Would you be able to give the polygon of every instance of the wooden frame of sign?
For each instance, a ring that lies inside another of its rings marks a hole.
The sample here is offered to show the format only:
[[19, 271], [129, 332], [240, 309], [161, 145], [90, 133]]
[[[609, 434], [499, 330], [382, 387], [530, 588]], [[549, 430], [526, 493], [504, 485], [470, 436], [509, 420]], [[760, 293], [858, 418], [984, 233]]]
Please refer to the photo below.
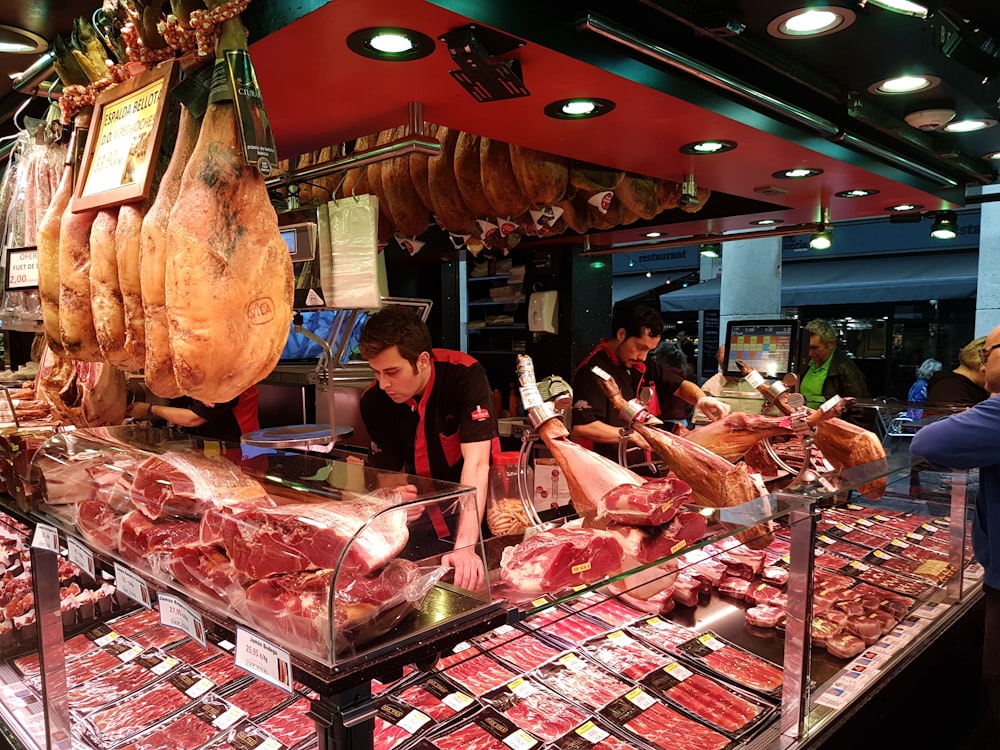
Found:
[[71, 210], [75, 212], [116, 205], [147, 198], [151, 190], [155, 164], [159, 153], [167, 112], [170, 91], [177, 81], [178, 67], [176, 61], [166, 61], [153, 69], [106, 90], [97, 97], [82, 161], [82, 167], [75, 189]]

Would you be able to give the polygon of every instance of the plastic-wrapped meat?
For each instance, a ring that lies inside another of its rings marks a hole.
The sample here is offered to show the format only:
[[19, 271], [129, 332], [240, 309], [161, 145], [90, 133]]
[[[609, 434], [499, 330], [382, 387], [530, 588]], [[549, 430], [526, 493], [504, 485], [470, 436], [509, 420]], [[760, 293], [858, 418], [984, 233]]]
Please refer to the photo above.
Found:
[[753, 626], [760, 627], [775, 627], [779, 619], [784, 613], [784, 608], [763, 604], [749, 608], [746, 612], [746, 623]]
[[197, 665], [214, 657], [220, 654], [220, 650], [215, 646], [210, 643], [204, 646], [192, 639], [180, 644], [174, 645], [166, 649], [168, 654], [184, 663], [191, 665]]
[[250, 719], [254, 719], [276, 708], [290, 698], [289, 694], [280, 688], [259, 680], [255, 680], [247, 686], [227, 696], [227, 700], [238, 708], [244, 711]]
[[814, 570], [814, 588], [837, 591], [844, 591], [850, 588], [856, 583], [854, 579], [849, 576], [822, 570]]
[[670, 667], [647, 677], [643, 682], [670, 702], [679, 706], [714, 727], [729, 733], [739, 733], [756, 721], [765, 709], [764, 703], [753, 701], [717, 681], [692, 671], [676, 663]]
[[761, 579], [766, 583], [776, 586], [782, 586], [786, 584], [788, 579], [789, 573], [786, 567], [775, 566], [765, 566], [761, 573]]
[[737, 546], [720, 555], [719, 561], [726, 565], [728, 575], [752, 580], [762, 572], [764, 566], [765, 556], [764, 550], [752, 550], [744, 546]]
[[829, 638], [842, 632], [844, 628], [843, 624], [835, 622], [822, 616], [817, 616], [813, 618], [811, 625], [811, 636], [813, 644], [824, 645], [828, 642]]
[[443, 671], [454, 665], [471, 658], [480, 654], [480, 651], [475, 648], [468, 642], [461, 642], [453, 647], [451, 652], [442, 654], [433, 667], [439, 671]]
[[102, 549], [114, 551], [118, 549], [118, 539], [120, 534], [122, 515], [114, 511], [109, 504], [102, 500], [84, 500], [76, 503], [75, 514], [75, 523], [80, 533], [87, 542]]
[[161, 625], [139, 634], [132, 637], [133, 640], [145, 648], [161, 648], [177, 642], [187, 637], [183, 632], [178, 629]]
[[782, 591], [779, 589], [766, 583], [759, 583], [757, 584], [752, 584], [746, 593], [744, 598], [755, 605], [762, 604], [769, 604], [782, 596]]
[[727, 574], [727, 565], [716, 559], [706, 559], [685, 569], [685, 572], [699, 580], [706, 581], [713, 586], [718, 586]]
[[478, 696], [516, 678], [516, 674], [486, 655], [480, 655], [461, 662], [445, 670], [444, 674], [470, 691], [473, 695]]
[[160, 625], [159, 612], [155, 609], [141, 609], [136, 612], [121, 617], [108, 623], [118, 634], [125, 636], [131, 636], [149, 629]]
[[379, 700], [374, 719], [374, 747], [380, 750], [391, 750], [401, 744], [410, 740], [414, 735], [426, 732], [434, 723], [429, 716], [418, 710], [389, 698], [384, 698]]
[[856, 529], [841, 537], [846, 541], [874, 549], [878, 549], [882, 547], [890, 541], [890, 539], [872, 532], [860, 529]]
[[[64, 643], [64, 657], [67, 661], [96, 653], [100, 647], [86, 634], [79, 634]], [[34, 676], [40, 674], [39, 656], [36, 652], [16, 659], [14, 664], [23, 676]]]
[[857, 560], [861, 559], [869, 553], [870, 549], [843, 541], [837, 541], [824, 545], [820, 548], [825, 552], [846, 557], [853, 560]]
[[688, 575], [682, 573], [675, 579], [673, 587], [673, 598], [675, 602], [684, 606], [693, 607], [698, 605], [701, 587], [701, 583], [697, 580]]
[[522, 631], [510, 625], [501, 625], [488, 632], [473, 637], [471, 640], [479, 648], [486, 651], [520, 637], [524, 634]]
[[645, 645], [621, 631], [616, 631], [605, 636], [591, 639], [584, 643], [584, 648], [588, 654], [612, 670], [627, 677], [637, 680], [669, 663], [671, 658]]
[[584, 615], [608, 624], [612, 627], [622, 627], [642, 616], [643, 613], [615, 599], [611, 598], [590, 606], [583, 610]]
[[773, 693], [780, 689], [783, 682], [783, 673], [781, 668], [741, 648], [720, 639], [712, 631], [707, 631], [701, 635], [681, 645], [679, 650], [739, 685], [767, 693]]
[[614, 674], [574, 652], [570, 652], [557, 659], [540, 666], [534, 673], [541, 681], [565, 697], [588, 709], [597, 710], [629, 691], [633, 687]]
[[470, 696], [462, 692], [441, 677], [432, 675], [398, 692], [395, 696], [398, 700], [421, 711], [432, 718], [436, 722], [441, 723], [451, 718], [465, 708], [474, 704], [475, 700]]
[[157, 675], [134, 661], [119, 666], [68, 690], [68, 702], [71, 709], [82, 714], [142, 688], [159, 679]]
[[831, 571], [840, 571], [851, 562], [848, 558], [833, 554], [827, 553], [823, 553], [815, 555], [814, 562], [815, 565]]
[[855, 595], [861, 597], [872, 597], [878, 600], [880, 608], [887, 611], [900, 620], [915, 604], [915, 599], [893, 592], [884, 590], [865, 583], [860, 583], [852, 590]]
[[289, 747], [293, 747], [317, 731], [315, 721], [307, 715], [310, 708], [310, 700], [306, 698], [301, 698], [292, 704], [273, 716], [257, 723], [265, 730]]
[[827, 641], [826, 646], [828, 652], [834, 656], [844, 659], [852, 658], [863, 652], [867, 646], [864, 641], [856, 636], [849, 633], [843, 633], [832, 637]]
[[882, 628], [881, 621], [871, 613], [867, 615], [855, 616], [849, 617], [846, 624], [847, 631], [863, 640], [868, 645], [875, 643], [882, 634]]
[[906, 547], [895, 546], [889, 548], [903, 557], [914, 560], [921, 561], [929, 561], [933, 560], [945, 562], [949, 559], [947, 552], [939, 551], [927, 547], [911, 544]]
[[833, 608], [849, 616], [864, 614], [864, 608], [859, 597], [853, 598], [837, 601], [833, 606]]
[[885, 610], [881, 609], [871, 612], [870, 616], [875, 618], [880, 621], [882, 635], [886, 634], [892, 631], [898, 623], [898, 620]]
[[234, 657], [229, 654], [221, 654], [221, 655], [199, 666], [198, 670], [207, 677], [219, 688], [229, 685], [241, 679], [248, 677], [248, 673], [235, 665]]
[[724, 579], [719, 585], [719, 592], [724, 595], [740, 599], [744, 599], [751, 585], [749, 580], [742, 578], [730, 576]]
[[[720, 750], [729, 746], [730, 742], [729, 738], [697, 722], [682, 715], [659, 700], [654, 700], [648, 708], [640, 709], [635, 705], [624, 708], [623, 727], [646, 744], [665, 750]], [[610, 712], [619, 702], [605, 710], [605, 716], [610, 716]]]
[[534, 534], [519, 544], [505, 548], [500, 563], [500, 576], [502, 581], [514, 589], [524, 593], [550, 593], [572, 586], [593, 583], [621, 571], [624, 551], [617, 535], [605, 530], [592, 528], [555, 528]]
[[94, 729], [97, 740], [103, 744], [112, 745], [158, 722], [188, 704], [191, 700], [168, 681], [163, 681], [135, 695], [130, 695], [126, 698], [89, 715], [88, 722]]
[[66, 679], [67, 687], [74, 687], [107, 671], [118, 667], [122, 662], [107, 651], [99, 650], [89, 655], [66, 664]]
[[822, 618], [842, 627], [846, 626], [849, 615], [835, 606], [822, 613]]
[[949, 580], [957, 571], [955, 567], [942, 560], [929, 559], [924, 561], [886, 555], [879, 563], [880, 567], [897, 572], [941, 584]]
[[203, 746], [201, 750], [247, 750], [260, 749], [278, 746], [277, 740], [264, 730], [249, 722], [244, 721], [229, 729], [215, 739]]
[[519, 729], [509, 720], [488, 707], [474, 716], [467, 721], [454, 725], [448, 733], [432, 739], [432, 743], [442, 750], [509, 750], [512, 746], [523, 750], [531, 750], [541, 744], [537, 739]]
[[654, 645], [658, 648], [673, 653], [677, 653], [676, 649], [679, 645], [688, 641], [697, 634], [690, 629], [659, 617], [652, 617], [633, 624], [628, 628], [629, 632], [637, 635], [645, 641]]
[[539, 613], [525, 620], [522, 624], [533, 629], [541, 629], [546, 635], [556, 637], [571, 645], [577, 645], [588, 638], [605, 632], [607, 627], [575, 614], [568, 614], [554, 607]]
[[528, 671], [551, 658], [559, 654], [561, 650], [548, 645], [531, 635], [526, 635], [495, 647], [490, 651], [491, 655], [504, 661], [523, 671]]
[[529, 679], [519, 680], [514, 688], [507, 686], [489, 692], [482, 697], [482, 701], [491, 706], [514, 722], [517, 726], [546, 741], [552, 741], [579, 725], [586, 719], [586, 715], [548, 689]]
[[595, 718], [594, 717], [550, 745], [553, 750], [634, 750], [635, 746], [616, 735], [611, 729], [609, 725]]
[[858, 579], [907, 596], [918, 597], [925, 593], [929, 587], [927, 582], [906, 577], [888, 570], [877, 568], [870, 568], [858, 575]]
[[159, 558], [167, 556], [175, 547], [197, 541], [199, 533], [199, 523], [195, 521], [152, 521], [138, 511], [131, 511], [122, 517], [118, 548], [121, 555], [127, 560], [148, 569], [159, 570]]
[[221, 728], [229, 726], [243, 718], [228, 701], [212, 693], [207, 693], [192, 708], [141, 734], [118, 750], [192, 750], [216, 736]]

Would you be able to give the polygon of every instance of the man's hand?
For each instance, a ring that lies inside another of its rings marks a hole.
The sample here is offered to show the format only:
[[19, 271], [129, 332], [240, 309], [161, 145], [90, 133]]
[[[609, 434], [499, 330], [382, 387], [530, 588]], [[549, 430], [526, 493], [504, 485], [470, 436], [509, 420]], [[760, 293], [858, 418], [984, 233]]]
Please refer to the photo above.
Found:
[[645, 438], [637, 432], [633, 432], [629, 436], [629, 441], [642, 449], [647, 451], [652, 450]]
[[713, 421], [726, 417], [731, 412], [731, 407], [726, 403], [716, 398], [709, 396], [704, 396], [696, 402], [695, 407]]
[[485, 576], [482, 560], [472, 547], [463, 547], [443, 555], [441, 559], [442, 564], [454, 568], [454, 583], [457, 587], [472, 590], [478, 590], [483, 587]]

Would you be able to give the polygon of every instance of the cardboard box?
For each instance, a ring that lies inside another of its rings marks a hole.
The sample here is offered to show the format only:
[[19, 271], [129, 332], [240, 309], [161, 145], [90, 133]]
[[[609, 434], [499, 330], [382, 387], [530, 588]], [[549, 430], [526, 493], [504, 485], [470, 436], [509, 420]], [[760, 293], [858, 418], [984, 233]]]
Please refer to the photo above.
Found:
[[532, 501], [536, 510], [541, 511], [557, 508], [568, 505], [571, 499], [568, 484], [564, 475], [554, 458], [535, 458], [534, 463], [533, 485], [534, 484]]

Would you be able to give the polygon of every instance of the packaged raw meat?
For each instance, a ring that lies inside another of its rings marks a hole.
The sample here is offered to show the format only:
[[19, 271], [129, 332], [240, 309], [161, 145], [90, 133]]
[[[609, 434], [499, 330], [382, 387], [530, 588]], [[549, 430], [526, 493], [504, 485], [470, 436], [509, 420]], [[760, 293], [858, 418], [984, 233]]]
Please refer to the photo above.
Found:
[[132, 636], [131, 639], [145, 648], [162, 648], [178, 642], [187, 637], [183, 632], [175, 628], [162, 625], [158, 626]]
[[128, 695], [111, 704], [90, 713], [82, 724], [82, 731], [89, 740], [103, 746], [113, 745], [137, 734], [190, 704], [193, 700], [166, 679], [158, 682], [138, 693]]
[[713, 631], [708, 631], [678, 646], [679, 652], [692, 659], [698, 664], [742, 686], [770, 696], [779, 693], [783, 680], [783, 673], [781, 668], [719, 637]]
[[842, 633], [832, 637], [826, 643], [827, 651], [832, 655], [844, 659], [852, 658], [863, 652], [867, 646], [864, 641], [856, 636], [849, 633]]
[[603, 668], [581, 653], [569, 652], [538, 667], [532, 674], [541, 682], [567, 698], [586, 708], [596, 710], [625, 694], [633, 686], [611, 672]]
[[294, 697], [282, 689], [261, 680], [254, 679], [252, 682], [234, 692], [227, 695], [227, 700], [233, 705], [244, 712], [249, 719], [254, 720], [265, 714], [284, 708], [286, 703]]
[[664, 666], [672, 660], [668, 655], [645, 644], [620, 629], [604, 636], [589, 639], [583, 643], [583, 649], [590, 656], [613, 671], [634, 680], [638, 680], [653, 671]]
[[165, 649], [168, 654], [184, 663], [194, 666], [206, 661], [222, 653], [219, 648], [210, 642], [205, 646], [192, 639], [180, 643], [173, 644]]
[[230, 689], [240, 682], [252, 679], [249, 674], [235, 664], [234, 658], [231, 654], [223, 653], [217, 657], [199, 665], [197, 669], [216, 685], [216, 689]]
[[911, 597], [918, 598], [925, 594], [930, 588], [926, 581], [913, 579], [886, 569], [878, 568], [869, 568], [858, 575], [859, 579], [896, 593]]
[[[478, 655], [481, 653], [480, 649], [476, 648], [471, 641], [464, 641], [455, 645], [450, 651], [441, 653], [434, 666], [437, 671], [443, 671], [454, 665]], [[522, 631], [516, 631], [519, 635]]]
[[746, 624], [758, 627], [775, 627], [778, 621], [785, 611], [783, 607], [779, 607], [763, 604], [749, 608], [746, 612]]
[[563, 649], [551, 646], [529, 634], [520, 637], [494, 647], [488, 652], [494, 657], [522, 672], [528, 671], [560, 653]]
[[397, 691], [393, 691], [394, 697], [401, 702], [418, 709], [429, 716], [437, 723], [442, 723], [451, 719], [458, 714], [477, 705], [475, 699], [457, 687], [442, 675], [433, 674]]
[[849, 616], [846, 625], [846, 630], [852, 634], [860, 638], [868, 645], [875, 643], [882, 634], [882, 622], [873, 614]]
[[510, 625], [502, 625], [485, 633], [475, 636], [469, 640], [483, 651], [488, 651], [493, 648], [517, 638], [523, 635], [524, 631], [518, 629]]
[[768, 604], [774, 601], [783, 595], [782, 591], [774, 586], [769, 585], [765, 583], [757, 583], [750, 586], [745, 595], [745, 599], [755, 605], [762, 604]]
[[525, 627], [540, 632], [547, 638], [555, 638], [571, 647], [579, 644], [584, 640], [595, 635], [604, 634], [607, 630], [607, 626], [573, 613], [569, 614], [559, 608], [553, 607], [529, 617], [520, 624]]
[[634, 750], [635, 745], [619, 736], [608, 723], [596, 718], [591, 718], [552, 743], [549, 747], [559, 750]]
[[482, 702], [492, 707], [512, 721], [518, 727], [545, 741], [552, 741], [579, 725], [587, 718], [583, 712], [538, 682], [528, 677], [518, 677], [514, 681], [486, 693], [481, 698]]
[[739, 599], [744, 599], [751, 585], [749, 580], [743, 578], [731, 576], [726, 576], [719, 585], [719, 592], [724, 595]]
[[161, 675], [149, 670], [136, 660], [119, 666], [69, 689], [67, 694], [69, 708], [77, 714], [84, 714], [147, 686], [160, 679]]
[[787, 568], [779, 566], [765, 566], [761, 573], [761, 579], [766, 583], [776, 586], [782, 586], [786, 584], [788, 579], [789, 574]]
[[641, 617], [644, 613], [613, 598], [608, 598], [592, 604], [581, 611], [584, 616], [602, 622], [613, 628], [621, 628]]
[[202, 745], [223, 731], [228, 730], [245, 718], [245, 713], [218, 696], [210, 693], [201, 698], [196, 704], [175, 716], [135, 737], [125, 745], [121, 746], [118, 750], [191, 750]]
[[307, 738], [316, 734], [316, 726], [315, 721], [307, 715], [310, 708], [310, 700], [306, 698], [300, 698], [293, 703], [267, 719], [258, 722], [259, 726], [290, 748], [294, 747]]
[[642, 680], [642, 685], [675, 707], [721, 731], [733, 737], [740, 736], [758, 724], [774, 710], [774, 706], [749, 693], [740, 691], [706, 675], [700, 673], [677, 662], [673, 662], [662, 669], [652, 673]]
[[825, 646], [829, 639], [843, 631], [845, 625], [837, 623], [820, 615], [813, 618], [811, 625], [811, 636], [813, 644]]
[[636, 635], [644, 641], [663, 651], [674, 654], [679, 653], [676, 649], [681, 644], [696, 636], [695, 631], [660, 617], [651, 617], [633, 624], [626, 630], [631, 634]]
[[380, 750], [391, 750], [401, 744], [409, 741], [414, 737], [426, 734], [434, 725], [433, 719], [426, 714], [410, 706], [387, 697], [377, 701], [374, 719], [374, 747]]
[[160, 625], [159, 613], [157, 609], [141, 609], [135, 612], [115, 619], [108, 622], [108, 625], [116, 632], [124, 636], [131, 636]]
[[445, 670], [445, 675], [465, 688], [474, 696], [478, 696], [494, 688], [513, 680], [517, 675], [490, 657], [484, 654], [463, 661]]
[[698, 605], [701, 588], [701, 582], [693, 577], [682, 573], [675, 580], [673, 586], [673, 599], [676, 603], [686, 606], [693, 607]]
[[284, 746], [275, 738], [267, 732], [248, 721], [242, 721], [224, 732], [203, 746], [200, 750], [284, 750]]
[[533, 750], [541, 745], [539, 740], [518, 727], [509, 719], [501, 715], [492, 708], [485, 708], [468, 718], [449, 725], [447, 729], [428, 738], [440, 750], [509, 750], [514, 747], [523, 750]]
[[573, 586], [593, 583], [620, 572], [625, 554], [617, 536], [607, 531], [591, 528], [554, 528], [534, 534], [521, 543], [504, 549], [500, 565], [500, 576], [502, 581], [517, 591], [528, 594], [551, 593]]
[[701, 750], [722, 750], [730, 745], [730, 738], [668, 707], [661, 699], [657, 699], [640, 689], [635, 689], [626, 696], [615, 701], [601, 711], [601, 715], [611, 723], [644, 744], [664, 750], [675, 750], [678, 746], [678, 739], [683, 737], [683, 747]]

